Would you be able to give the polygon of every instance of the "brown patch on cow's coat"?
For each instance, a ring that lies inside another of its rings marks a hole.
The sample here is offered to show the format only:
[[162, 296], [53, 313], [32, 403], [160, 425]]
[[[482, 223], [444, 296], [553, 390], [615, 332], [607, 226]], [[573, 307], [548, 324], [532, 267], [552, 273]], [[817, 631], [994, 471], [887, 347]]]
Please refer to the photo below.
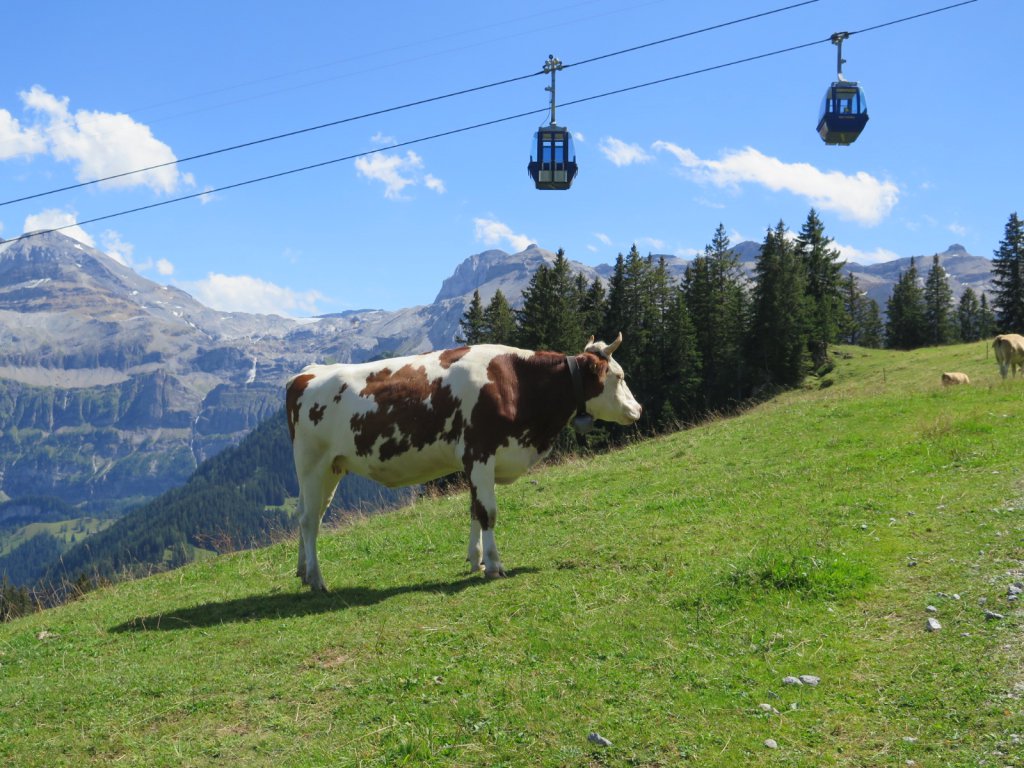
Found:
[[[412, 449], [420, 449], [439, 440], [453, 441], [462, 430], [462, 417], [458, 410], [459, 403], [441, 377], [428, 380], [425, 367], [406, 365], [393, 374], [386, 368], [369, 376], [359, 396], [374, 399], [377, 408], [369, 412], [354, 415], [350, 422], [358, 456], [369, 456], [379, 439], [384, 438], [379, 450], [380, 461], [386, 461]], [[445, 425], [450, 418], [453, 424], [446, 432]]]
[[[515, 354], [498, 355], [490, 361], [487, 371], [489, 381], [481, 390], [480, 397], [472, 413], [466, 435], [466, 443], [470, 447], [464, 460], [467, 474], [474, 463], [485, 461], [513, 439], [542, 453], [550, 450], [556, 437], [576, 409], [575, 395], [565, 356], [550, 352], [538, 352], [525, 359]], [[588, 353], [577, 357], [583, 377], [584, 395], [587, 400], [601, 392], [608, 364], [595, 355]]]
[[340, 403], [343, 395], [347, 388], [347, 383], [343, 383], [340, 387], [336, 395], [334, 395], [333, 399], [335, 403]]
[[292, 381], [286, 393], [286, 409], [290, 438], [294, 443], [295, 435], [295, 427], [300, 415], [299, 408], [299, 399], [311, 380], [315, 378], [314, 374], [302, 374], [295, 377]]
[[320, 405], [315, 403], [310, 407], [309, 414], [310, 421], [315, 425], [318, 425], [323, 418], [326, 409], [326, 405]]
[[467, 346], [463, 346], [458, 348], [446, 350], [441, 353], [439, 357], [439, 361], [442, 368], [446, 370], [465, 356], [471, 349]]

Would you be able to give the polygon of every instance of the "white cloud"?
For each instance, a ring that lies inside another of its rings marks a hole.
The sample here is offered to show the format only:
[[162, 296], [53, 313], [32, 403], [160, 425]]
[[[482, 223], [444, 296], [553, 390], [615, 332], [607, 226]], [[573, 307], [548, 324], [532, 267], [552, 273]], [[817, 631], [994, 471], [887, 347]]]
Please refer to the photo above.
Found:
[[181, 283], [181, 287], [189, 292], [200, 302], [212, 308], [222, 311], [264, 314], [277, 314], [283, 316], [308, 316], [318, 314], [317, 304], [327, 297], [315, 290], [299, 292], [250, 276], [209, 273], [204, 280]]
[[46, 142], [41, 132], [35, 127], [23, 129], [17, 119], [12, 116], [10, 112], [0, 109], [0, 160], [5, 160], [17, 157], [29, 157], [46, 151]]
[[599, 149], [613, 164], [619, 167], [648, 162], [654, 158], [637, 144], [628, 144], [618, 139], [611, 137], [606, 137], [599, 143]]
[[371, 142], [381, 145], [392, 145], [396, 143], [396, 139], [391, 136], [385, 135], [378, 131], [378, 132], [371, 137]]
[[843, 219], [854, 220], [869, 226], [877, 224], [889, 215], [899, 199], [899, 189], [894, 183], [881, 181], [864, 172], [848, 175], [835, 171], [822, 171], [807, 163], [786, 163], [776, 158], [769, 157], [750, 147], [737, 151], [726, 152], [721, 160], [704, 160], [690, 150], [665, 141], [657, 141], [652, 145], [655, 150], [670, 152], [695, 181], [721, 187], [736, 187], [743, 183], [756, 183], [775, 191], [785, 191], [806, 198], [819, 210], [834, 211]]
[[[25, 106], [42, 119], [34, 129], [45, 139], [46, 147], [55, 159], [76, 164], [75, 174], [80, 183], [151, 166], [174, 162], [176, 158], [170, 147], [154, 137], [148, 126], [137, 122], [127, 115], [83, 110], [71, 113], [68, 98], [59, 99], [37, 85], [19, 94]], [[191, 174], [181, 174], [175, 165], [168, 166], [103, 182], [100, 186], [105, 188], [128, 187], [145, 185], [157, 192], [172, 193], [182, 185], [195, 184]]]
[[665, 251], [667, 245], [665, 241], [652, 237], [640, 237], [640, 242], [645, 244], [659, 252]]
[[573, 131], [571, 135], [573, 140], [578, 143], [584, 143], [586, 140], [583, 133], [577, 131]]
[[593, 253], [597, 253], [599, 250], [597, 247], [591, 244], [587, 244], [589, 245], [586, 245], [587, 250], [588, 250]]
[[25, 233], [41, 230], [47, 230], [60, 229], [62, 234], [69, 236], [90, 247], [96, 247], [93, 238], [77, 225], [77, 214], [57, 209], [48, 209], [36, 214], [30, 215], [26, 217], [23, 229]]
[[424, 166], [421, 156], [410, 150], [405, 155], [378, 153], [354, 159], [357, 173], [371, 180], [382, 182], [385, 186], [385, 198], [399, 200], [404, 198], [402, 192], [406, 187], [413, 186], [421, 183], [435, 192], [443, 193], [445, 190], [443, 181], [430, 174], [421, 173]]
[[967, 228], [955, 222], [948, 225], [947, 228], [950, 232], [958, 236], [962, 237], [967, 234]]
[[100, 249], [109, 256], [124, 266], [135, 269], [137, 272], [152, 265], [136, 265], [133, 261], [134, 245], [122, 241], [119, 233], [113, 230], [105, 230], [100, 237]]
[[203, 206], [220, 198], [212, 192], [213, 187], [209, 185], [204, 187], [203, 195], [202, 193], [198, 199]]
[[600, 242], [607, 246], [611, 246], [612, 242], [611, 238], [607, 235], [600, 232], [594, 233], [594, 235]]
[[424, 183], [426, 187], [442, 195], [446, 190], [445, 186], [442, 180], [439, 179], [428, 173], [424, 178]]
[[898, 254], [883, 248], [877, 248], [872, 251], [863, 251], [855, 247], [834, 242], [831, 246], [839, 251], [843, 260], [849, 263], [856, 263], [862, 265], [868, 265], [882, 263], [892, 261], [901, 258]]
[[497, 245], [505, 241], [517, 252], [524, 250], [534, 241], [526, 234], [516, 234], [504, 223], [490, 219], [476, 218], [474, 221], [476, 238], [488, 245]]
[[156, 268], [158, 273], [163, 276], [168, 276], [172, 275], [175, 269], [173, 263], [165, 259], [162, 258], [156, 261]]

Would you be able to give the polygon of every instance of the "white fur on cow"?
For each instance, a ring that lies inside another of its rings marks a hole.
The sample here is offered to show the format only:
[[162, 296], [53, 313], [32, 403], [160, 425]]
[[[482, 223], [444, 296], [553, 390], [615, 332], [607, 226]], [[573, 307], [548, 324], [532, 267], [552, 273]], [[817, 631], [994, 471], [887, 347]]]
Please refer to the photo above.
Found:
[[1000, 374], [1004, 380], [1007, 376], [1008, 371], [1015, 378], [1018, 371], [1024, 364], [1024, 336], [1017, 334], [1004, 334], [996, 337], [993, 343], [996, 359], [1000, 367]]
[[297, 574], [313, 590], [325, 589], [317, 558], [316, 542], [321, 521], [342, 476], [350, 471], [392, 487], [422, 483], [458, 471], [464, 471], [471, 486], [469, 560], [472, 570], [483, 569], [489, 578], [505, 575], [493, 535], [497, 512], [494, 483], [511, 483], [550, 452], [556, 436], [574, 417], [581, 422], [588, 416], [625, 425], [636, 422], [642, 410], [625, 383], [623, 370], [611, 356], [622, 342], [621, 333], [611, 345], [591, 339], [583, 353], [570, 357], [555, 352], [537, 352], [496, 345], [479, 345], [361, 364], [310, 365], [287, 382], [286, 409], [299, 485], [300, 537]]

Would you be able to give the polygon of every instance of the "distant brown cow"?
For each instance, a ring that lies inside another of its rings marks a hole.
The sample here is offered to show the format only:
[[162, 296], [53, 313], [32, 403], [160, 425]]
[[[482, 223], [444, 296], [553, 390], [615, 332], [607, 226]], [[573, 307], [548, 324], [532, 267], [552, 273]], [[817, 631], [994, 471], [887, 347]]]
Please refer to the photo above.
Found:
[[1024, 364], [1024, 336], [1017, 334], [1004, 334], [996, 337], [993, 343], [996, 359], [1000, 367], [1000, 372], [1003, 379], [1007, 378], [1007, 372], [1010, 371], [1012, 377], [1016, 377], [1018, 371]]
[[970, 384], [970, 380], [967, 374], [960, 372], [944, 372], [942, 375], [942, 382], [943, 386], [950, 386], [962, 384]]

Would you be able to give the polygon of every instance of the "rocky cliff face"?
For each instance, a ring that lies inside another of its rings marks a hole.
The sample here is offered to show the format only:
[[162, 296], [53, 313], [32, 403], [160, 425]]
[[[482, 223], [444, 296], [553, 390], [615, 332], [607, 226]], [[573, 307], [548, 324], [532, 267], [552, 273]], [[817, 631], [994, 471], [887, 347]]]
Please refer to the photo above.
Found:
[[[86, 513], [109, 515], [185, 482], [199, 462], [233, 444], [281, 407], [283, 381], [310, 362], [352, 362], [452, 346], [462, 317], [475, 289], [486, 303], [499, 288], [515, 305], [538, 265], [553, 262], [555, 255], [534, 245], [514, 256], [495, 249], [467, 258], [442, 285], [434, 304], [395, 311], [369, 310], [329, 315], [307, 323], [274, 316], [219, 312], [203, 306], [183, 291], [149, 281], [100, 252], [55, 232], [20, 241], [0, 242], [0, 500], [51, 496]], [[953, 246], [941, 256], [957, 294], [964, 283], [985, 288], [990, 263]], [[849, 266], [883, 307], [893, 281], [910, 260], [869, 267]], [[607, 264], [596, 268], [573, 262], [573, 267], [589, 280], [612, 273]], [[757, 243], [740, 243], [736, 248], [747, 267], [757, 253]], [[670, 258], [671, 274], [681, 278], [686, 262]], [[925, 273], [931, 262], [921, 257], [918, 268]]]

